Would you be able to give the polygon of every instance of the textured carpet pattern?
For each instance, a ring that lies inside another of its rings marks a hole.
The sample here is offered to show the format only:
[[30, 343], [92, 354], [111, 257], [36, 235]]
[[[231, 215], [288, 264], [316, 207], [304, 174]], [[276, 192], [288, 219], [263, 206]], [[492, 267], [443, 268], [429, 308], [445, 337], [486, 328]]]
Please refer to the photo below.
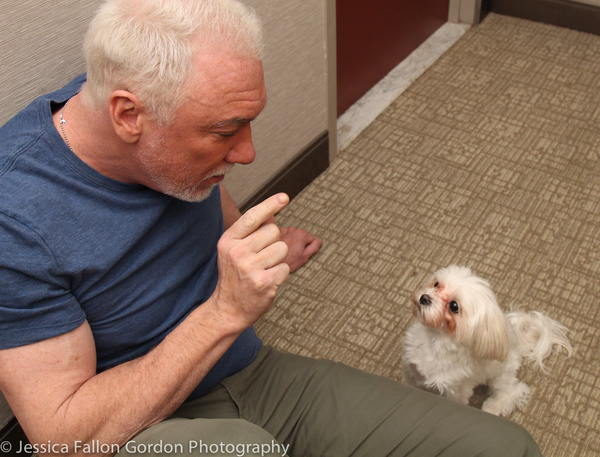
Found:
[[600, 449], [600, 57], [600, 37], [493, 14], [468, 32], [362, 133], [277, 219], [281, 225], [298, 225], [325, 239], [322, 251], [283, 286], [272, 310], [256, 326], [264, 341], [286, 351], [336, 360], [398, 381], [402, 334], [411, 322], [409, 294], [436, 269], [453, 263], [471, 266], [476, 273], [490, 281], [504, 309], [539, 310], [568, 326], [575, 353], [569, 360], [563, 353], [550, 356], [548, 374], [524, 366], [520, 375], [532, 388], [532, 397], [524, 410], [512, 414], [510, 419], [526, 427], [539, 442], [545, 457], [599, 455]]

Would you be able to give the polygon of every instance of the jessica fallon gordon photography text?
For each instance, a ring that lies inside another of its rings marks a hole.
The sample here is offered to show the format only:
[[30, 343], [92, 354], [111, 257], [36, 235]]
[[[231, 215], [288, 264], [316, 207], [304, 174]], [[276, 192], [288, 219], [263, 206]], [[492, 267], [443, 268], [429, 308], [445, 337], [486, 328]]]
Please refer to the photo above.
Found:
[[[156, 443], [138, 443], [134, 441], [129, 441], [123, 446], [112, 444], [102, 443], [96, 439], [88, 443], [80, 441], [74, 441], [71, 450], [69, 445], [49, 442], [32, 444], [20, 442], [15, 450], [17, 454], [29, 454], [34, 453], [39, 455], [50, 454], [68, 454], [72, 453], [93, 454], [115, 454], [120, 451], [124, 453], [145, 454], [180, 455], [184, 453], [201, 455], [222, 454], [240, 457], [258, 455], [262, 456], [275, 454], [285, 456], [289, 449], [289, 445], [282, 445], [276, 442], [256, 444], [206, 443], [201, 440], [192, 440], [185, 444], [179, 443], [175, 444], [165, 443], [162, 440]], [[0, 452], [6, 453], [12, 451], [10, 443], [6, 440], [0, 447]]]

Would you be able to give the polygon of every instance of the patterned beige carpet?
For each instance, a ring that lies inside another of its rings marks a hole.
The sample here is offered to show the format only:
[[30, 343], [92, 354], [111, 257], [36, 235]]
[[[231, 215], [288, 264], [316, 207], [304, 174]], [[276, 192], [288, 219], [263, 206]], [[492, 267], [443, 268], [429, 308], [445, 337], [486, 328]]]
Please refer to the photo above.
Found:
[[517, 305], [527, 310], [539, 310], [568, 326], [575, 353], [569, 360], [564, 354], [550, 356], [548, 375], [525, 366], [520, 374], [533, 390], [526, 409], [509, 417], [531, 431], [547, 457], [600, 455], [600, 37], [492, 14], [479, 26], [472, 29], [403, 94], [334, 161], [327, 172], [314, 182], [278, 217], [279, 224], [301, 226], [326, 240], [320, 254], [285, 283], [273, 308], [256, 327], [265, 341], [283, 350], [311, 356], [330, 358], [398, 381], [402, 334], [411, 322], [409, 296], [413, 289], [436, 269], [452, 263], [472, 266], [474, 271], [490, 281], [504, 309]]

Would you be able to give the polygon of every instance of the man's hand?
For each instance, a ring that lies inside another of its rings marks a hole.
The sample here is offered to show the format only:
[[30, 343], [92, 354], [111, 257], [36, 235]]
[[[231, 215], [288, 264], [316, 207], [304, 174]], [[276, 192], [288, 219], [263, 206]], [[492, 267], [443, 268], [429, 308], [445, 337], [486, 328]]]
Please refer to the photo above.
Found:
[[[306, 231], [292, 227], [287, 228], [283, 227], [280, 230], [281, 240], [287, 244], [289, 251], [285, 261], [290, 267], [290, 272], [295, 271], [305, 264], [309, 259], [313, 255], [319, 250], [322, 244], [322, 240], [315, 237]], [[232, 226], [241, 216], [240, 212], [224, 186], [220, 184], [221, 200], [224, 222], [224, 226], [226, 230]]]
[[280, 231], [274, 222], [274, 215], [283, 209], [289, 201], [287, 194], [277, 194], [249, 210], [236, 221], [222, 236], [218, 243], [218, 258], [219, 278], [213, 298], [216, 306], [228, 316], [245, 328], [252, 325], [270, 308], [279, 287], [289, 276], [290, 266], [284, 262], [288, 254], [288, 245], [280, 239]]
[[303, 230], [292, 227], [281, 227], [280, 232], [281, 240], [287, 244], [288, 248], [288, 254], [284, 261], [290, 266], [290, 272], [295, 271], [305, 264], [314, 254], [318, 252], [322, 244], [322, 240]]

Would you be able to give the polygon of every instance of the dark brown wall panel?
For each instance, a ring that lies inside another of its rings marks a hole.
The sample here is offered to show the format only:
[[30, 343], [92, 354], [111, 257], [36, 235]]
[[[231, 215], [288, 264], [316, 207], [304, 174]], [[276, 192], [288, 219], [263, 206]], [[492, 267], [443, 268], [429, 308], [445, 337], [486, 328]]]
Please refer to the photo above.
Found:
[[336, 5], [337, 43], [338, 117], [421, 44], [442, 25], [448, 20], [449, 0], [338, 0]]

